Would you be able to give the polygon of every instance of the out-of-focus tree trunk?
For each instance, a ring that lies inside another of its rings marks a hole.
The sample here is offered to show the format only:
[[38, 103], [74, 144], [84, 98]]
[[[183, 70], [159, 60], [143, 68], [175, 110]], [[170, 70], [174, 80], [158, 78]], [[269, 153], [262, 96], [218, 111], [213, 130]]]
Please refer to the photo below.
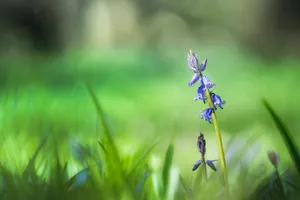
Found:
[[82, 26], [80, 18], [86, 3], [86, 0], [66, 0], [62, 1], [58, 0], [27, 0], [23, 1], [19, 0], [1, 0], [0, 5], [0, 51], [4, 52], [15, 51], [25, 51], [32, 50], [38, 52], [54, 52], [63, 50], [67, 45], [75, 40], [78, 42], [80, 31]]

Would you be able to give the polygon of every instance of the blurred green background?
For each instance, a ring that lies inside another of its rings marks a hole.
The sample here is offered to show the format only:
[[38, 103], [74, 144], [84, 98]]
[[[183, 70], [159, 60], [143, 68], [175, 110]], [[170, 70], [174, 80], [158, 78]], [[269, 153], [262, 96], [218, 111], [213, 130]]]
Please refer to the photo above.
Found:
[[[0, 105], [1, 159], [8, 163], [24, 165], [37, 146], [40, 139], [46, 132], [50, 132], [58, 138], [62, 148], [61, 155], [68, 155], [71, 141], [75, 140], [92, 145], [97, 144], [102, 130], [97, 118], [95, 109], [83, 83], [88, 80], [95, 90], [107, 116], [110, 125], [124, 153], [133, 151], [139, 142], [151, 141], [158, 137], [163, 138], [154, 152], [160, 156], [174, 136], [175, 163], [188, 173], [192, 173], [191, 168], [198, 156], [196, 141], [199, 131], [205, 133], [208, 146], [208, 156], [212, 159], [218, 155], [213, 127], [196, 116], [205, 106], [200, 102], [194, 102], [197, 87], [188, 87], [187, 83], [193, 75], [187, 65], [187, 51], [191, 49], [197, 54], [200, 60], [208, 58], [206, 73], [216, 85], [215, 91], [227, 102], [223, 110], [217, 113], [225, 144], [233, 135], [243, 139], [256, 134], [260, 147], [257, 152], [266, 158], [266, 150], [273, 149], [285, 155], [286, 151], [275, 127], [269, 116], [261, 104], [261, 98], [266, 98], [282, 118], [298, 141], [300, 102], [299, 86], [300, 64], [299, 54], [300, 16], [296, 5], [291, 1], [278, 0], [274, 1], [244, 0], [214, 1], [208, 0], [199, 1], [191, 0], [184, 1], [172, 0], [74, 0], [56, 1], [50, 0], [38, 1], [34, 0], [14, 1], [5, 0], [0, 2]], [[288, 161], [288, 157], [282, 156], [282, 162]]]

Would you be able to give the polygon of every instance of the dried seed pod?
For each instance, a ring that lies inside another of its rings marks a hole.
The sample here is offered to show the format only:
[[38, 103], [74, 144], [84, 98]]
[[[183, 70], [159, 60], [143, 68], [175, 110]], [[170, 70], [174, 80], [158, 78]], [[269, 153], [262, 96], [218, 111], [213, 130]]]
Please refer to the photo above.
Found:
[[198, 149], [199, 152], [204, 156], [206, 152], [206, 142], [204, 138], [204, 136], [201, 132], [198, 137], [197, 145]]

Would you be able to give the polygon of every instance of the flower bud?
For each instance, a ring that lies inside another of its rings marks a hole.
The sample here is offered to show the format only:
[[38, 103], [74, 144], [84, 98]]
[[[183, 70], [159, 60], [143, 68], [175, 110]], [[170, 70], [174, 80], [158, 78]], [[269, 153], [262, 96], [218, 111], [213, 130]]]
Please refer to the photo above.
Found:
[[276, 168], [278, 167], [279, 159], [279, 157], [277, 153], [273, 151], [269, 151], [268, 153], [268, 157], [273, 166]]

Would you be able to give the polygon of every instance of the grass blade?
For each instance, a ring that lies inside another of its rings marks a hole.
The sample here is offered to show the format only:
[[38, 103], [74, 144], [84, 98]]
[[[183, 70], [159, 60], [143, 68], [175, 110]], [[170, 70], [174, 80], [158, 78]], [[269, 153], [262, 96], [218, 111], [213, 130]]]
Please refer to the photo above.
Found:
[[187, 197], [190, 197], [191, 193], [189, 188], [186, 184], [181, 174], [179, 177], [180, 183], [185, 192]]
[[287, 148], [297, 171], [298, 173], [299, 176], [300, 174], [300, 156], [298, 151], [297, 150], [296, 145], [290, 134], [285, 126], [273, 109], [266, 100], [262, 100], [264, 105], [267, 109], [276, 125], [278, 129]]
[[[125, 186], [129, 194], [133, 195], [134, 197], [133, 191], [132, 191], [125, 173], [123, 169], [123, 163], [120, 157], [117, 146], [109, 129], [107, 121], [105, 119], [104, 113], [96, 96], [96, 95], [92, 89], [92, 88], [88, 82], [86, 82], [86, 86], [95, 106], [97, 114], [101, 122], [103, 128], [104, 136], [103, 141], [103, 145], [105, 152], [106, 162], [104, 163], [104, 167], [107, 171], [106, 175], [106, 180], [110, 180], [111, 184], [115, 184], [116, 188], [123, 188], [125, 184]], [[101, 148], [102, 144], [102, 143], [99, 143]]]
[[[111, 165], [106, 167], [111, 168], [112, 172], [114, 169], [110, 167], [113, 167], [117, 169], [115, 170], [119, 170], [121, 169], [120, 166], [122, 166], [122, 164], [118, 150], [116, 144], [108, 127], [108, 124], [105, 119], [103, 111], [97, 98], [96, 95], [89, 84], [87, 82], [86, 84], [87, 88], [90, 95], [96, 108], [96, 111], [99, 118], [101, 122], [103, 128], [104, 134], [104, 140], [103, 149], [105, 149], [106, 154], [106, 158], [107, 158], [110, 164]], [[106, 165], [108, 165], [108, 162], [106, 162]], [[100, 142], [100, 146], [102, 146]], [[114, 166], [118, 166], [118, 167], [114, 167]]]
[[163, 186], [163, 197], [165, 197], [167, 193], [169, 185], [170, 179], [170, 174], [171, 168], [173, 157], [174, 152], [174, 148], [172, 144], [170, 144], [168, 148], [165, 156], [165, 160], [163, 168], [162, 176]]
[[130, 172], [128, 173], [128, 177], [131, 176], [140, 164], [149, 154], [156, 145], [158, 143], [159, 139], [156, 139], [151, 145], [137, 160], [135, 164], [132, 168]]
[[[39, 145], [35, 151], [33, 155], [29, 161], [28, 164], [23, 172], [23, 177], [25, 178], [29, 178], [30, 175], [35, 175], [35, 178], [38, 178], [35, 173], [35, 161], [39, 153], [44, 145], [45, 145], [48, 138], [46, 135], [42, 140]], [[31, 178], [33, 178], [32, 176]]]

